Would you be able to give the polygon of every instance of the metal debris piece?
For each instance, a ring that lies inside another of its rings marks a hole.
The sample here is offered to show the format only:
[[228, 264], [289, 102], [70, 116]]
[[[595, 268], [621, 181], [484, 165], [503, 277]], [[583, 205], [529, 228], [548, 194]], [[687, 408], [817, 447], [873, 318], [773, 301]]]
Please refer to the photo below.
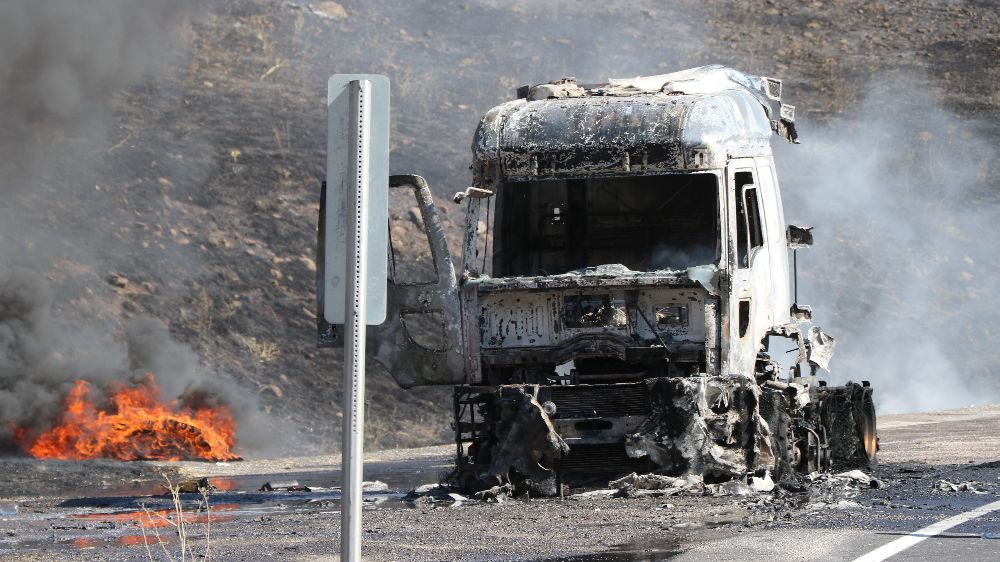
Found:
[[822, 473], [814, 473], [803, 477], [808, 483], [803, 490], [810, 499], [809, 508], [817, 508], [860, 507], [857, 503], [852, 501], [860, 492], [862, 488], [878, 487], [882, 484], [873, 487], [871, 482], [879, 482], [858, 469], [838, 474]]
[[958, 483], [954, 483], [947, 480], [942, 479], [935, 482], [934, 489], [939, 491], [954, 492], [971, 492], [975, 494], [988, 494], [989, 492], [980, 483], [973, 481], [967, 481]]
[[460, 203], [468, 197], [479, 198], [483, 198], [488, 197], [494, 194], [492, 191], [485, 189], [474, 187], [467, 187], [464, 191], [456, 192], [452, 199], [456, 203]]
[[366, 481], [362, 482], [362, 492], [385, 492], [389, 490], [389, 486], [384, 482], [375, 480], [377, 481]]
[[606, 499], [617, 495], [621, 491], [614, 489], [597, 489], [599, 490], [594, 490], [572, 494], [566, 497], [570, 499], [580, 500], [599, 499]]
[[809, 329], [807, 337], [809, 345], [808, 361], [829, 372], [829, 363], [833, 355], [834, 349], [836, 343], [833, 337], [823, 332], [819, 326], [813, 326]]
[[405, 495], [402, 500], [410, 503], [419, 504], [452, 504], [454, 507], [468, 500], [468, 497], [458, 493], [451, 487], [437, 483], [432, 484], [427, 484], [416, 487]]
[[529, 101], [536, 101], [546, 99], [556, 99], [582, 97], [587, 94], [586, 90], [576, 84], [575, 78], [562, 78], [551, 83], [538, 85], [528, 88], [526, 99]]
[[279, 491], [292, 492], [308, 492], [312, 491], [309, 487], [302, 485], [296, 480], [291, 480], [287, 481], [279, 481], [267, 482], [260, 487], [259, 491], [266, 492], [275, 492]]
[[609, 483], [609, 488], [613, 489], [615, 497], [654, 497], [671, 496], [682, 493], [702, 494], [705, 488], [701, 476], [690, 474], [684, 477], [673, 477], [654, 474], [643, 474], [634, 473]]
[[499, 481], [513, 469], [527, 478], [526, 485], [538, 493], [551, 496], [556, 494], [555, 472], [539, 463], [544, 458], [559, 458], [569, 452], [569, 447], [554, 427], [551, 420], [535, 397], [527, 392], [527, 387], [512, 386], [501, 389], [501, 411], [498, 432], [501, 443], [495, 452], [488, 473]]
[[450, 498], [455, 502], [451, 505], [454, 507], [461, 505], [461, 504], [469, 499], [467, 497], [457, 493], [449, 493], [448, 496]]
[[639, 474], [634, 472], [626, 476], [608, 483], [610, 488], [621, 489], [627, 487], [638, 489], [653, 490], [664, 490], [681, 489], [701, 484], [701, 479], [696, 477], [690, 478], [665, 476], [656, 474]]
[[738, 479], [728, 481], [716, 484], [705, 484], [705, 495], [730, 496], [746, 496], [754, 493], [754, 490], [745, 482]]
[[859, 470], [854, 470], [838, 473], [834, 477], [848, 479], [865, 486], [869, 486], [872, 480], [870, 476]]
[[494, 486], [488, 489], [477, 492], [473, 495], [474, 498], [489, 503], [501, 503], [507, 498], [513, 496], [513, 487], [509, 484], [504, 484], [502, 485]]
[[770, 471], [765, 471], [764, 475], [760, 477], [754, 476], [750, 477], [750, 487], [756, 492], [770, 492], [775, 488], [775, 484], [772, 478]]
[[419, 486], [413, 490], [408, 494], [423, 495], [427, 495], [435, 492], [440, 490], [444, 490], [447, 488], [439, 483], [432, 483]]

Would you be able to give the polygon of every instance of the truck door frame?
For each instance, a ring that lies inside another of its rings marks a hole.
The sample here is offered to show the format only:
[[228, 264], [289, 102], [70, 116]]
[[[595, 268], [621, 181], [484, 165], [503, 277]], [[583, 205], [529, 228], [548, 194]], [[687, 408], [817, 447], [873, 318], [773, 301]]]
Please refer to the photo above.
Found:
[[[767, 216], [763, 211], [761, 187], [757, 182], [759, 174], [754, 158], [736, 158], [728, 161], [726, 172], [726, 199], [728, 208], [729, 242], [731, 250], [728, 263], [731, 273], [731, 281], [727, 311], [730, 320], [728, 324], [728, 343], [723, 350], [723, 374], [753, 374], [757, 356], [764, 335], [770, 329], [772, 292], [771, 287]], [[759, 223], [760, 244], [752, 247], [751, 220], [744, 220], [743, 226], [738, 219], [739, 209], [749, 212], [745, 197], [750, 185], [753, 185], [757, 219]], [[747, 262], [745, 266], [741, 263], [740, 236], [745, 237]], [[750, 173], [751, 181], [737, 184], [736, 177], [737, 173]]]

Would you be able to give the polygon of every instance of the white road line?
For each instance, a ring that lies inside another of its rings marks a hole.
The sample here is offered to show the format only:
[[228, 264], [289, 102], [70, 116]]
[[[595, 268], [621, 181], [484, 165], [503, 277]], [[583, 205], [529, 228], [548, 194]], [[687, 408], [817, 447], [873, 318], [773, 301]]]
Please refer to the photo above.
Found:
[[854, 560], [854, 562], [880, 562], [913, 546], [928, 538], [932, 537], [970, 520], [975, 519], [993, 511], [1000, 510], [1000, 501], [995, 501], [943, 520], [904, 536]]

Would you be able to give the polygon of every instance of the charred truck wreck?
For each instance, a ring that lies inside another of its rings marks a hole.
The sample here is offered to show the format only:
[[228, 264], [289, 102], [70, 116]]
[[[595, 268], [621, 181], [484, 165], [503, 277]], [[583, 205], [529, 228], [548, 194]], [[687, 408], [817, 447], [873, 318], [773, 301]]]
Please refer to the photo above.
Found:
[[[785, 224], [770, 143], [772, 133], [797, 143], [793, 107], [781, 103], [781, 81], [708, 65], [676, 73], [584, 86], [570, 78], [518, 90], [518, 98], [491, 109], [482, 119], [473, 142], [473, 186], [455, 196], [468, 206], [461, 273], [456, 275], [430, 190], [419, 176], [393, 176], [390, 187], [414, 193], [435, 274], [425, 282], [406, 282], [390, 267], [388, 321], [369, 330], [369, 349], [403, 387], [453, 384], [458, 483], [469, 490], [508, 482], [541, 495], [556, 494], [561, 484], [580, 485], [635, 471], [701, 475], [710, 483], [768, 471], [775, 475], [875, 462], [877, 443], [872, 389], [865, 383], [831, 387], [816, 378], [818, 368], [827, 369], [835, 341], [811, 321], [811, 309], [793, 302], [788, 251], [812, 244], [811, 230]], [[799, 353], [786, 371], [767, 352], [775, 338], [789, 338]], [[321, 339], [337, 338], [337, 327], [321, 326]], [[393, 267], [399, 256], [397, 232], [393, 232]]]

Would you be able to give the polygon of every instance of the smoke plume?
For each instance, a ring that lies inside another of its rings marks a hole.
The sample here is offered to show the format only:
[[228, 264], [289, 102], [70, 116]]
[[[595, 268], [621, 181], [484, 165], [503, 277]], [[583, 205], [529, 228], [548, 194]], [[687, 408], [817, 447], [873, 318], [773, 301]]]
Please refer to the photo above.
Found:
[[130, 380], [153, 372], [167, 399], [180, 398], [182, 403], [194, 405], [223, 398], [240, 423], [241, 446], [253, 446], [255, 437], [263, 435], [256, 396], [240, 388], [230, 377], [203, 369], [195, 352], [174, 340], [164, 322], [135, 314], [121, 314], [108, 306], [115, 294], [104, 281], [106, 271], [115, 271], [125, 263], [170, 263], [174, 274], [193, 261], [188, 257], [143, 255], [139, 241], [124, 239], [108, 230], [110, 225], [131, 223], [138, 211], [119, 208], [94, 187], [108, 165], [105, 159], [111, 144], [114, 102], [125, 90], [170, 70], [171, 57], [183, 51], [182, 23], [197, 8], [194, 0], [12, 0], [0, 4], [0, 180], [0, 298], [0, 451], [15, 449], [15, 429], [37, 433], [56, 421], [74, 379], [89, 380], [97, 391], [112, 380]]
[[944, 107], [938, 94], [915, 79], [886, 80], [843, 118], [811, 130], [804, 122], [803, 145], [776, 147], [788, 221], [816, 226], [816, 247], [799, 251], [800, 301], [814, 306], [816, 322], [839, 340], [832, 368], [832, 380], [871, 380], [876, 387], [876, 402], [881, 413], [922, 411], [996, 402], [1000, 397], [1000, 387], [992, 373], [1000, 357], [991, 342], [1000, 325], [995, 310], [998, 303], [994, 290], [1000, 276], [994, 245], [1000, 228], [1000, 209], [990, 191], [996, 186], [989, 166], [996, 161], [996, 149], [980, 136], [976, 123], [959, 117]]
[[240, 435], [248, 437], [243, 446], [255, 447], [264, 433], [255, 397], [226, 376], [215, 374], [207, 376], [193, 351], [172, 339], [166, 326], [158, 320], [144, 317], [133, 318], [124, 325], [124, 341], [117, 341], [94, 330], [79, 330], [59, 323], [52, 316], [53, 296], [46, 280], [38, 274], [25, 269], [12, 269], [0, 274], [0, 411], [4, 423], [0, 425], [0, 451], [15, 449], [15, 431], [26, 429], [30, 435], [43, 430], [56, 421], [63, 409], [63, 400], [76, 379], [85, 379], [100, 387], [113, 380], [141, 380], [146, 373], [154, 373], [167, 398], [179, 397], [181, 404], [193, 407], [209, 404], [223, 403], [229, 407], [242, 425]]
[[164, 54], [175, 38], [176, 24], [192, 3], [188, 0], [12, 0], [0, 4], [0, 102], [4, 109], [2, 116], [6, 139], [31, 133], [38, 124], [74, 127], [95, 114], [117, 90], [140, 78], [154, 74], [166, 62]]

